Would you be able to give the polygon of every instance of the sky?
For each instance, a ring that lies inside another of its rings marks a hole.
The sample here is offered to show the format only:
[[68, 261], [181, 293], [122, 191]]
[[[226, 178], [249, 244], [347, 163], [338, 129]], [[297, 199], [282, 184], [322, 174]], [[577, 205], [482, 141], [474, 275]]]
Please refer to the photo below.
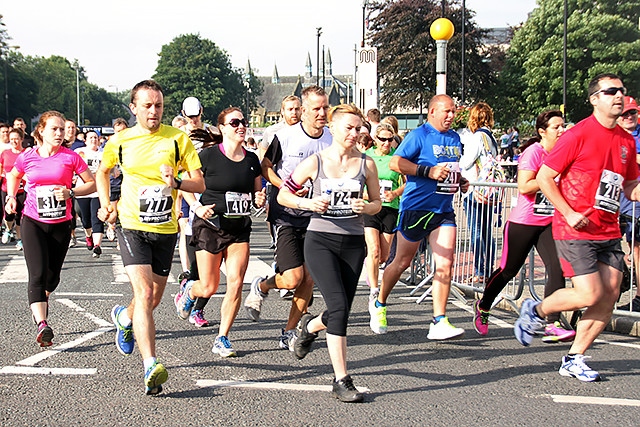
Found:
[[[151, 77], [154, 73], [162, 46], [183, 34], [197, 34], [214, 42], [229, 54], [233, 66], [244, 69], [248, 59], [257, 76], [271, 76], [276, 65], [280, 76], [304, 74], [307, 55], [311, 56], [314, 73], [316, 68], [317, 27], [321, 27], [320, 45], [330, 50], [334, 74], [354, 74], [354, 49], [362, 37], [362, 0], [236, 0], [231, 2], [219, 0], [189, 0], [185, 2], [161, 0], [112, 0], [108, 1], [82, 0], [32, 0], [27, 3], [18, 1], [4, 1], [0, 9], [11, 46], [18, 46], [23, 55], [47, 57], [57, 55], [79, 61], [89, 81], [111, 92], [127, 90], [140, 81]], [[536, 0], [466, 0], [466, 7], [476, 12], [475, 22], [484, 28], [521, 24], [536, 6]]]

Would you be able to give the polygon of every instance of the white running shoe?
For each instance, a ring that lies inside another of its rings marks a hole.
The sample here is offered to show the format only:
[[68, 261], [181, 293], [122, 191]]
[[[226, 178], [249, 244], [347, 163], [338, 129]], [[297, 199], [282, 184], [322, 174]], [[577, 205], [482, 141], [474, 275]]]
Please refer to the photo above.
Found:
[[428, 333], [427, 338], [431, 340], [445, 340], [459, 337], [464, 334], [464, 329], [453, 326], [450, 322], [446, 316], [437, 323], [431, 323], [429, 329]]

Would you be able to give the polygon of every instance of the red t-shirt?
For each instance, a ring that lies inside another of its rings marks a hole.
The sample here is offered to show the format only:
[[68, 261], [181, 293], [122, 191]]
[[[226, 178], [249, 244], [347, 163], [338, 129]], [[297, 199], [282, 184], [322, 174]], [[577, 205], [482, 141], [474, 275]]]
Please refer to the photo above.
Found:
[[618, 220], [619, 202], [623, 181], [634, 181], [638, 176], [638, 166], [635, 160], [635, 141], [630, 135], [617, 125], [612, 129], [605, 128], [592, 115], [564, 133], [552, 151], [545, 159], [544, 164], [560, 173], [559, 188], [564, 198], [574, 211], [581, 213], [588, 212], [589, 225], [579, 230], [570, 227], [563, 216], [556, 210], [552, 226], [554, 240], [605, 240], [621, 238]]

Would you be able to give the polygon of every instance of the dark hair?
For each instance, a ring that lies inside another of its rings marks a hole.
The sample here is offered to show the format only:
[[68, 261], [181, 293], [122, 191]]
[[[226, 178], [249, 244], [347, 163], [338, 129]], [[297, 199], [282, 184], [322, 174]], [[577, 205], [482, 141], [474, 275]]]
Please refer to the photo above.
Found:
[[611, 73], [602, 73], [594, 77], [590, 82], [588, 88], [588, 97], [592, 96], [600, 87], [600, 81], [606, 79], [615, 79], [622, 80], [618, 75]]
[[0, 128], [4, 128], [5, 127], [10, 128], [13, 126], [11, 126], [7, 124], [8, 123], [0, 122]]
[[120, 117], [114, 120], [113, 124], [114, 128], [116, 125], [123, 125], [126, 127], [128, 127], [128, 123], [124, 118]]
[[539, 133], [539, 129], [546, 130], [549, 125], [549, 122], [552, 118], [557, 117], [563, 118], [563, 113], [559, 110], [548, 110], [539, 114], [536, 120], [535, 129], [537, 135], [541, 135]]
[[540, 141], [541, 140], [539, 136], [535, 136], [535, 137], [530, 138], [521, 144], [519, 148], [521, 154], [529, 147], [535, 143]]
[[41, 115], [37, 124], [34, 131], [34, 139], [42, 144], [43, 140], [41, 132], [44, 128], [48, 119], [53, 117], [60, 118], [63, 122], [67, 122], [64, 116], [61, 112], [51, 110], [46, 112]]
[[153, 80], [149, 79], [150, 80], [144, 80], [136, 84], [131, 91], [130, 99], [130, 103], [135, 103], [137, 92], [141, 89], [153, 90], [158, 91], [164, 95], [163, 89], [158, 83]]
[[241, 113], [242, 114], [243, 114], [241, 109], [240, 108], [231, 106], [225, 109], [218, 115], [217, 122], [218, 126], [226, 124], [225, 123], [226, 116], [232, 112], [236, 111]]
[[21, 140], [25, 138], [24, 137], [25, 134], [23, 130], [19, 128], [12, 128], [11, 130], [10, 128], [9, 134], [13, 133], [17, 133], [19, 136]]
[[311, 85], [313, 86], [309, 86], [302, 90], [301, 95], [301, 101], [303, 105], [307, 100], [310, 94], [314, 94], [318, 96], [325, 96], [327, 95], [325, 90], [321, 87], [316, 85]]

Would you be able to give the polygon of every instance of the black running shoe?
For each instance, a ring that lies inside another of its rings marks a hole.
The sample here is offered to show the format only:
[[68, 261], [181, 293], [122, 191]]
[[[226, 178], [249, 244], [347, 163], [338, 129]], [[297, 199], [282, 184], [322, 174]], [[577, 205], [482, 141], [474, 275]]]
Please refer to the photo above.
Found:
[[303, 359], [309, 352], [311, 348], [313, 341], [317, 338], [318, 334], [316, 333], [312, 333], [308, 331], [308, 323], [316, 317], [309, 313], [305, 313], [302, 317], [298, 329], [298, 337], [295, 342], [294, 346], [294, 350], [295, 354], [298, 359]]
[[364, 399], [364, 395], [357, 390], [353, 383], [352, 378], [348, 375], [338, 381], [333, 380], [333, 386], [332, 395], [343, 402], [362, 402]]

